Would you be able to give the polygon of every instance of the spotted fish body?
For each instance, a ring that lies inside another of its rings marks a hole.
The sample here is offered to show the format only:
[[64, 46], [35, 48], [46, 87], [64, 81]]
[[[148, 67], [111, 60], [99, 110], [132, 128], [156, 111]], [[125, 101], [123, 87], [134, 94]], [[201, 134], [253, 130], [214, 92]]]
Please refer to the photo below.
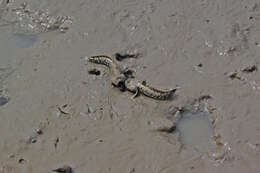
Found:
[[135, 96], [139, 93], [151, 98], [161, 100], [165, 100], [170, 99], [177, 89], [177, 88], [167, 90], [157, 89], [147, 85], [146, 86], [146, 82], [143, 81], [143, 82], [136, 79], [132, 77], [127, 77], [124, 73], [124, 72], [116, 62], [110, 57], [106, 55], [95, 55], [97, 56], [85, 57], [85, 59], [92, 63], [99, 64], [107, 66], [110, 70], [112, 74], [111, 81], [113, 85], [119, 88], [123, 91], [123, 90], [127, 89], [129, 91], [136, 93], [134, 96]]
[[123, 71], [117, 63], [110, 57], [106, 55], [94, 55], [96, 56], [86, 57], [85, 58], [86, 60], [92, 63], [99, 64], [107, 66], [110, 70], [112, 74], [112, 79], [111, 77], [112, 84], [118, 87], [119, 86], [123, 87], [122, 86], [122, 84], [126, 79], [125, 74], [124, 76]]
[[130, 78], [125, 81], [125, 85], [126, 89], [127, 89], [132, 92], [139, 92], [144, 95], [151, 98], [161, 100], [165, 100], [170, 99], [172, 95], [176, 92], [177, 88], [165, 90], [159, 89], [154, 88], [145, 84], [145, 82], [142, 82], [138, 80], [133, 78]]
[[116, 76], [121, 74], [122, 72], [122, 71], [117, 63], [110, 57], [106, 55], [95, 55], [97, 56], [86, 57], [86, 59], [90, 62], [97, 64], [105, 65], [106, 66], [112, 71], [113, 75], [117, 75]]

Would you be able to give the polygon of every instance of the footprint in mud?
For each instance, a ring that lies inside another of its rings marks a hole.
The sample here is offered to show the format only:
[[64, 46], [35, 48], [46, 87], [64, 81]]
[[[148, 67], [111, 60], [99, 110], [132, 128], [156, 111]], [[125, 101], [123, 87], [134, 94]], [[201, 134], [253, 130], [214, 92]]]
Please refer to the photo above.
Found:
[[177, 123], [176, 128], [180, 134], [180, 140], [183, 145], [191, 147], [200, 152], [205, 152], [214, 147], [214, 141], [212, 140], [213, 132], [213, 127], [210, 121], [209, 117], [209, 113], [205, 112], [194, 112], [196, 113], [190, 112], [183, 112], [182, 114], [181, 112], [181, 117]]

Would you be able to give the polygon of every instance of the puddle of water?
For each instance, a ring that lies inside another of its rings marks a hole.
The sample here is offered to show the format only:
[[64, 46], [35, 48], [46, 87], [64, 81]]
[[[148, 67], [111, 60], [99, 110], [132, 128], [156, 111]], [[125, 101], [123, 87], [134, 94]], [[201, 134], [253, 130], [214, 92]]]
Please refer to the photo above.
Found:
[[8, 99], [6, 97], [0, 96], [0, 106], [2, 106], [8, 103]]
[[[30, 35], [22, 33], [13, 33], [13, 30], [11, 26], [3, 26], [5, 27], [0, 27], [0, 50], [1, 54], [0, 63], [0, 68], [4, 66], [7, 66], [11, 64], [15, 61], [15, 59], [19, 58], [18, 54], [19, 55], [23, 54], [26, 50], [26, 48], [32, 47], [37, 41], [38, 39], [37, 35]], [[0, 72], [1, 74], [1, 70]]]
[[21, 49], [31, 47], [37, 40], [37, 36], [33, 35], [28, 35], [20, 33], [16, 33], [12, 35], [11, 35], [8, 40], [8, 45], [9, 47]]
[[214, 143], [212, 139], [213, 133], [213, 128], [211, 123], [209, 119], [209, 114], [206, 112], [199, 112], [195, 113], [187, 112], [183, 112], [181, 118], [178, 122], [176, 127], [177, 129], [180, 133], [180, 140], [184, 145], [189, 146], [200, 152], [205, 152], [214, 147]]

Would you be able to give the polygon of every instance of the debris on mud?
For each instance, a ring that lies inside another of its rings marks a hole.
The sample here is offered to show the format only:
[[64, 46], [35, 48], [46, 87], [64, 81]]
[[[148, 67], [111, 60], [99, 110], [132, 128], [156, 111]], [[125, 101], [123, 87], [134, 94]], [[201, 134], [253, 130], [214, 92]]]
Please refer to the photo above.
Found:
[[121, 61], [128, 58], [136, 58], [140, 55], [136, 54], [125, 54], [115, 53], [115, 58], [117, 61]]
[[56, 137], [54, 141], [54, 145], [55, 149], [56, 149], [60, 140], [59, 137]]
[[58, 109], [62, 114], [66, 114], [67, 116], [67, 114], [71, 114], [71, 106], [69, 104], [65, 104], [63, 105], [58, 107]]
[[36, 138], [32, 138], [31, 143], [36, 143], [37, 141], [37, 139]]
[[222, 139], [221, 135], [217, 134], [219, 135], [215, 135], [212, 137], [213, 139], [216, 143], [217, 147], [221, 148], [222, 147], [224, 146], [223, 142], [220, 140]]
[[29, 8], [29, 5], [25, 2], [18, 7], [9, 9], [10, 14], [6, 15], [8, 17], [3, 17], [3, 19], [11, 24], [14, 24], [18, 31], [28, 33], [40, 33], [54, 31], [58, 31], [62, 33], [64, 33], [68, 30], [72, 23], [72, 18], [68, 16], [64, 16], [58, 15], [56, 16], [52, 15], [47, 11], [40, 9], [33, 10]]
[[160, 128], [156, 131], [168, 133], [172, 133], [175, 132], [176, 128], [176, 125], [171, 126], [173, 127], [166, 128], [168, 127]]
[[39, 128], [35, 130], [38, 135], [42, 135], [43, 133], [42, 129], [39, 129]]
[[198, 72], [198, 73], [202, 73], [204, 72], [199, 69], [201, 69], [203, 65], [200, 63], [200, 64], [193, 66], [194, 70]]
[[26, 139], [26, 144], [30, 144], [38, 142], [37, 141], [37, 136], [38, 138], [37, 134], [32, 134], [34, 135], [29, 136], [27, 140]]
[[200, 63], [196, 66], [201, 67], [203, 67], [203, 65], [204, 64]]
[[100, 70], [96, 69], [92, 69], [88, 71], [88, 74], [95, 75], [97, 76], [101, 74]]
[[231, 79], [233, 79], [231, 80], [237, 79], [242, 81], [244, 79], [242, 77], [238, 75], [238, 72], [232, 72], [225, 74]]
[[225, 162], [230, 162], [234, 161], [235, 158], [232, 152], [232, 150], [230, 146], [229, 147], [228, 143], [226, 143], [220, 148], [222, 149], [217, 148], [214, 150], [212, 150], [208, 152], [207, 153], [208, 158], [215, 162], [217, 164], [221, 164]]
[[199, 103], [201, 101], [208, 100], [214, 98], [210, 95], [206, 95], [208, 94], [204, 95], [203, 95], [198, 98]]
[[67, 165], [65, 165], [61, 167], [51, 171], [54, 171], [52, 172], [65, 173], [73, 173], [73, 169], [69, 166]]
[[23, 164], [27, 161], [25, 159], [21, 158], [18, 160], [19, 165], [20, 164]]
[[255, 65], [251, 65], [253, 66], [249, 66], [242, 69], [241, 71], [245, 73], [251, 73], [258, 70], [257, 66]]
[[128, 78], [134, 78], [134, 71], [129, 69], [128, 69], [126, 70], [125, 70], [123, 74]]
[[129, 173], [135, 173], [136, 171], [136, 169], [134, 168], [132, 168]]

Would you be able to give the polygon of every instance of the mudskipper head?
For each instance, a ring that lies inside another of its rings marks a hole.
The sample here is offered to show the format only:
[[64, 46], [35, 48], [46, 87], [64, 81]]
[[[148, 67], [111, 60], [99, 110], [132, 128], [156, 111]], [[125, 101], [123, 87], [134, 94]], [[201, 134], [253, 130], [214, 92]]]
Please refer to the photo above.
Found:
[[90, 60], [90, 57], [88, 56], [83, 56], [81, 58], [84, 62], [85, 60], [86, 65]]

